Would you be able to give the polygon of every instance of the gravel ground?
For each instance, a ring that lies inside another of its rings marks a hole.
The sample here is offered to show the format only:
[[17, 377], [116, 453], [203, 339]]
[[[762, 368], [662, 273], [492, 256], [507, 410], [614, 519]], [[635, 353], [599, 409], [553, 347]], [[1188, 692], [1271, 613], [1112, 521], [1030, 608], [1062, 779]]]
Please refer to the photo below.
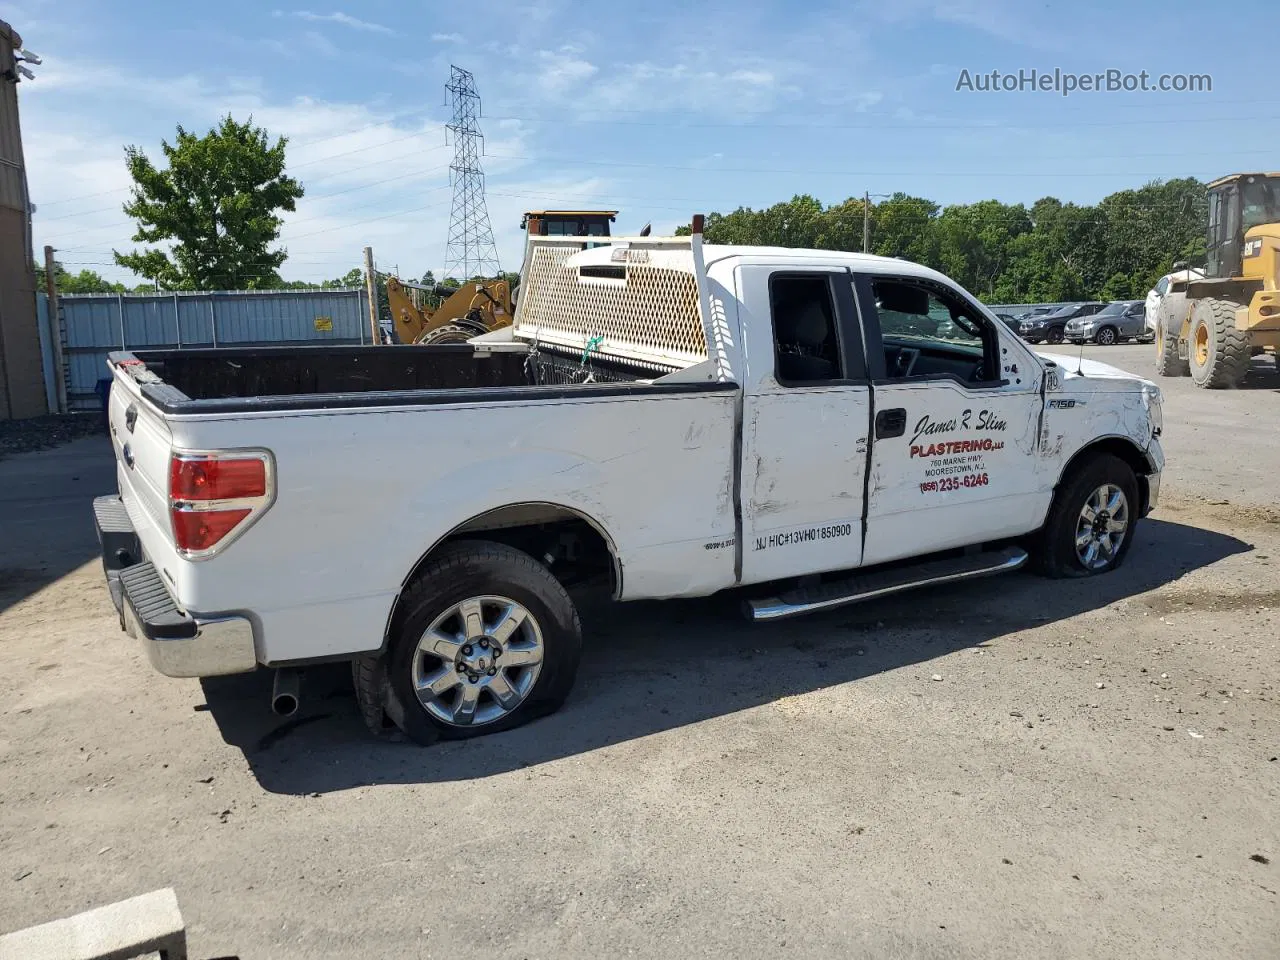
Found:
[[[595, 958], [600, 956], [887, 957], [1275, 958], [1280, 937], [1280, 527], [1269, 480], [1280, 474], [1280, 380], [1261, 372], [1244, 391], [1205, 393], [1165, 380], [1168, 465], [1162, 507], [1142, 524], [1127, 567], [1102, 579], [1057, 584], [1020, 574], [774, 625], [745, 625], [722, 599], [586, 609], [589, 646], [578, 687], [563, 712], [508, 735], [424, 749], [365, 740], [342, 669], [312, 671], [301, 713], [285, 723], [269, 715], [267, 674], [200, 682], [160, 678], [116, 625], [96, 558], [87, 500], [114, 485], [109, 446], [98, 437], [0, 462], [0, 931], [36, 923], [172, 883], [188, 920], [194, 956]], [[1086, 353], [1150, 376], [1150, 348], [1086, 349]]]
[[9, 455], [50, 448], [81, 438], [106, 433], [105, 422], [101, 414], [96, 412], [45, 416], [22, 420], [0, 420], [0, 460]]

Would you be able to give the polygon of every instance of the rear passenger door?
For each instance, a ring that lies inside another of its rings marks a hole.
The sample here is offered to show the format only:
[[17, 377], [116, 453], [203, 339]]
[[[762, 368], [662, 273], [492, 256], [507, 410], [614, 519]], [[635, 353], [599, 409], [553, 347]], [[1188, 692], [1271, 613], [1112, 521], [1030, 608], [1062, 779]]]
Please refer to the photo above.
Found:
[[742, 318], [745, 358], [740, 487], [743, 537], [740, 580], [751, 583], [856, 566], [860, 563], [870, 417], [870, 389], [859, 332], [850, 274], [842, 267], [787, 268], [746, 263], [735, 270], [740, 307], [764, 314]]

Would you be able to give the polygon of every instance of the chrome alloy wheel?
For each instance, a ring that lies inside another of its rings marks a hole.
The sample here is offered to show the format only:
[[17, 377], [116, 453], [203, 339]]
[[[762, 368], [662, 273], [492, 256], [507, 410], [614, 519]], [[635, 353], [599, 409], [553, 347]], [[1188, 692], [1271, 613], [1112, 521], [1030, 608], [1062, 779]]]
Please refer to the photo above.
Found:
[[1104, 569], [1113, 563], [1125, 537], [1130, 518], [1128, 501], [1122, 489], [1115, 484], [1107, 483], [1097, 488], [1086, 501], [1081, 511], [1077, 524], [1075, 543], [1076, 554], [1083, 566], [1091, 571]]
[[449, 607], [433, 621], [418, 642], [413, 659], [413, 687], [422, 706], [436, 719], [451, 726], [468, 727], [491, 723], [511, 713], [528, 697], [541, 671], [545, 649], [541, 628], [528, 609], [509, 598], [488, 595], [468, 598]]

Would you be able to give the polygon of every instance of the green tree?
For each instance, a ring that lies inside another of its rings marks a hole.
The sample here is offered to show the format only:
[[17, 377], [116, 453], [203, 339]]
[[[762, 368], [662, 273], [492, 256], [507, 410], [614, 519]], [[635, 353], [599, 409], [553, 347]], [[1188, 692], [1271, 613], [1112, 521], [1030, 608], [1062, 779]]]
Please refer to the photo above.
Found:
[[882, 256], [899, 257], [932, 266], [939, 262], [937, 238], [933, 223], [939, 212], [938, 204], [926, 199], [897, 192], [873, 207], [871, 231], [871, 252]]
[[126, 165], [133, 180], [132, 196], [122, 209], [139, 223], [133, 239], [143, 243], [169, 243], [169, 249], [150, 247], [125, 254], [114, 252], [116, 262], [169, 289], [254, 289], [280, 286], [278, 269], [288, 255], [284, 249], [271, 249], [282, 225], [279, 211], [293, 211], [304, 190], [296, 180], [284, 174], [286, 137], [271, 142], [266, 129], [236, 122], [229, 114], [202, 138], [178, 126], [175, 143], [161, 142], [168, 168], [158, 169], [139, 147], [126, 147]]
[[[58, 294], [117, 293], [128, 292], [128, 288], [123, 284], [106, 280], [94, 271], [83, 269], [75, 274], [68, 273], [61, 262], [54, 260], [54, 281]], [[41, 264], [35, 263], [37, 291], [42, 293], [46, 288], [46, 272]]]

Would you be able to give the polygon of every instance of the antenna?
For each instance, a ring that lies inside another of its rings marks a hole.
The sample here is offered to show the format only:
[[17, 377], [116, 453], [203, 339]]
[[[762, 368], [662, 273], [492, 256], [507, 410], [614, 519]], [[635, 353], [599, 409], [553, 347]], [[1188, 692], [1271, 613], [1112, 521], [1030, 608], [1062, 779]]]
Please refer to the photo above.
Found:
[[1085, 341], [1083, 338], [1079, 345], [1079, 352], [1076, 372], [1078, 376], [1083, 376], [1082, 364], [1083, 360], [1083, 352]]
[[479, 161], [483, 140], [478, 123], [481, 101], [471, 72], [451, 65], [451, 77], [446, 89], [451, 96], [452, 118], [445, 128], [454, 136], [455, 154], [450, 166], [453, 194], [450, 226], [445, 257], [444, 278], [453, 277], [465, 282], [476, 276], [496, 277], [501, 271], [484, 195], [484, 175]]

